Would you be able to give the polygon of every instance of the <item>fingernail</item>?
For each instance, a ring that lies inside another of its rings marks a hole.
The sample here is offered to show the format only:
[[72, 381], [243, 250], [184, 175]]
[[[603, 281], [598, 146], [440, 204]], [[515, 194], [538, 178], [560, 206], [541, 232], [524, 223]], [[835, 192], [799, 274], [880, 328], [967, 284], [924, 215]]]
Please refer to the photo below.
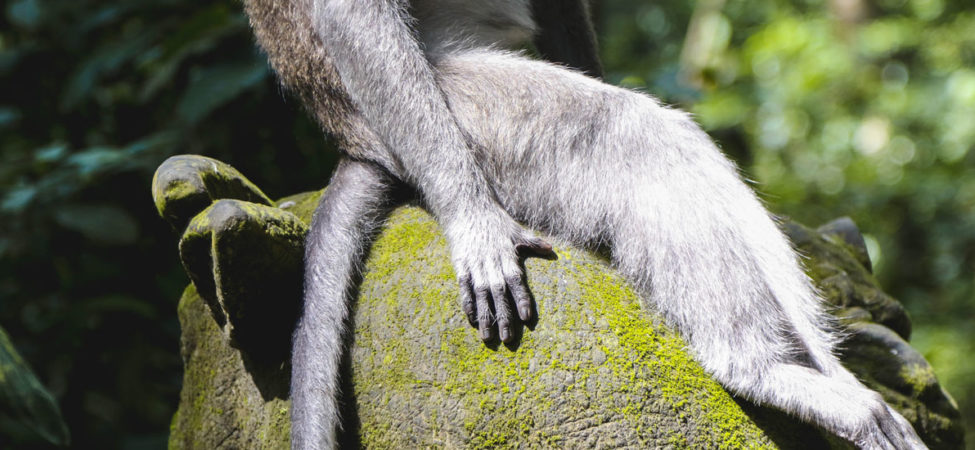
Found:
[[509, 330], [505, 328], [501, 328], [500, 331], [500, 337], [502, 341], [506, 342], [509, 340], [510, 336]]
[[480, 336], [482, 340], [488, 340], [491, 338], [491, 334], [489, 329], [481, 329], [480, 332]]
[[524, 320], [528, 320], [530, 316], [530, 309], [526, 306], [524, 306], [519, 309], [519, 311], [522, 319]]

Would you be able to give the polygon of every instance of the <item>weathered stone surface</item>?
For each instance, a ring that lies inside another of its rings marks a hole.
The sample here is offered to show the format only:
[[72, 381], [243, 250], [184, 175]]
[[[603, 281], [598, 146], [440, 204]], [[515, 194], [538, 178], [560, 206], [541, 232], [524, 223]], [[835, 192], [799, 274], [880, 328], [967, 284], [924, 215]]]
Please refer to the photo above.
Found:
[[181, 230], [186, 227], [188, 220], [218, 199], [237, 199], [267, 205], [273, 204], [265, 194], [236, 170], [227, 164], [211, 158], [197, 155], [178, 155], [169, 158], [161, 164], [154, 175], [152, 185], [152, 192], [156, 207], [162, 217], [176, 229]]
[[252, 357], [267, 363], [288, 360], [290, 353], [290, 337], [299, 311], [302, 279], [303, 243], [307, 228], [304, 222], [293, 214], [278, 208], [238, 200], [220, 199], [195, 216], [189, 223], [180, 242], [180, 257], [198, 292], [207, 303], [214, 319], [230, 338], [230, 342]]
[[872, 262], [870, 259], [865, 241], [860, 231], [851, 218], [845, 216], [833, 220], [817, 228], [817, 232], [823, 235], [839, 238], [839, 242], [844, 243], [846, 248], [856, 259], [862, 266], [872, 273]]
[[[649, 311], [599, 255], [557, 245], [558, 259], [526, 261], [529, 283], [536, 298], [540, 320], [514, 347], [484, 347], [459, 310], [457, 289], [443, 238], [433, 220], [418, 208], [397, 209], [372, 250], [358, 297], [347, 378], [347, 443], [375, 447], [431, 446], [646, 447], [734, 448], [751, 447], [820, 448], [838, 442], [785, 415], [732, 398], [686, 354], [682, 340]], [[911, 324], [900, 304], [880, 291], [872, 277], [849, 250], [849, 240], [835, 233], [822, 234], [791, 223], [785, 227], [796, 245], [809, 257], [806, 264], [852, 334], [843, 355], [844, 362], [910, 420], [932, 448], [960, 448], [962, 444], [956, 406], [938, 384], [926, 362], [905, 341]], [[180, 302], [179, 313], [183, 331], [182, 352], [186, 369], [179, 411], [174, 418], [170, 443], [172, 448], [279, 448], [288, 446], [288, 362], [269, 363], [251, 358], [248, 344], [238, 342], [236, 350], [194, 288], [190, 286]], [[262, 277], [229, 275], [220, 252], [233, 252], [262, 238], [259, 234], [240, 234], [235, 244], [211, 250], [212, 272], [232, 276], [236, 285], [220, 294], [272, 305], [280, 296], [257, 297], [239, 292], [283, 292], [294, 287], [269, 284]], [[306, 221], [320, 193], [309, 193], [285, 199], [279, 204]], [[280, 221], [284, 211], [267, 210], [238, 216], [259, 223]], [[188, 267], [201, 280], [206, 272]], [[282, 331], [268, 328], [268, 340]], [[193, 233], [206, 235], [206, 225]], [[260, 273], [257, 263], [249, 273]]]

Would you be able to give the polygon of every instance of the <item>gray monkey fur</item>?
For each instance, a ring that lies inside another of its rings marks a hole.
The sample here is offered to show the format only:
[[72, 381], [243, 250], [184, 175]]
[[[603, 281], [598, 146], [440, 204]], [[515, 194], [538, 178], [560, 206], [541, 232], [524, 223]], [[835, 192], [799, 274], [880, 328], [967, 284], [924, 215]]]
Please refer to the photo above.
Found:
[[925, 448], [909, 424], [840, 365], [833, 353], [835, 341], [818, 297], [781, 232], [731, 164], [686, 113], [664, 107], [651, 97], [610, 86], [573, 71], [496, 49], [515, 46], [535, 33], [528, 0], [414, 0], [410, 5], [394, 0], [251, 0], [246, 3], [256, 34], [286, 86], [293, 88], [352, 159], [342, 163], [316, 214], [307, 246], [305, 310], [295, 335], [292, 389], [292, 447], [297, 448], [333, 448], [338, 420], [337, 376], [352, 281], [370, 237], [384, 216], [393, 178], [414, 187], [446, 232], [466, 311], [479, 326], [482, 338], [489, 338], [495, 322], [503, 340], [513, 318], [504, 296], [511, 293], [522, 321], [531, 318], [514, 247], [546, 248], [511, 219], [583, 246], [607, 245], [616, 266], [683, 335], [704, 367], [728, 389], [755, 402], [771, 405], [825, 428], [863, 448]]

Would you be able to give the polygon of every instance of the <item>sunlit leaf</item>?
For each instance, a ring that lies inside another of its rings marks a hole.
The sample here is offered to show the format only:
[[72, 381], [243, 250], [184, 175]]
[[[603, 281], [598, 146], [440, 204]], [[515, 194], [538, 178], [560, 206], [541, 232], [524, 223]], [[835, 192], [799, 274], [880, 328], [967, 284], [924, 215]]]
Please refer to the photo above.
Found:
[[745, 119], [752, 105], [732, 91], [722, 91], [712, 95], [709, 101], [696, 104], [693, 110], [699, 122], [707, 129], [716, 129], [730, 127], [738, 124]]

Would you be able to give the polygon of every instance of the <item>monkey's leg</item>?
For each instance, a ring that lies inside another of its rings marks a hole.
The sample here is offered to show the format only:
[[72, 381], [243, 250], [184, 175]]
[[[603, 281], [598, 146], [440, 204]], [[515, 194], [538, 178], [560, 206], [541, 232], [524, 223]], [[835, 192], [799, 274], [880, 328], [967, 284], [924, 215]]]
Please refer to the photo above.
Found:
[[654, 166], [641, 170], [631, 190], [623, 192], [629, 207], [616, 218], [612, 240], [614, 262], [628, 277], [650, 294], [650, 299], [689, 343], [699, 361], [723, 386], [757, 403], [770, 405], [816, 424], [864, 448], [925, 448], [905, 419], [888, 407], [879, 396], [854, 379], [832, 353], [832, 336], [819, 297], [786, 239], [751, 190], [740, 180], [729, 162], [723, 159], [704, 134], [682, 121], [669, 125], [673, 152], [657, 151]]
[[303, 311], [294, 336], [291, 389], [292, 449], [330, 449], [335, 447], [340, 415], [338, 400], [339, 390], [339, 368], [345, 349], [343, 345], [352, 302], [350, 295], [367, 251], [378, 228], [386, 218], [393, 204], [391, 199], [395, 181], [375, 165], [344, 159], [340, 163], [314, 214], [306, 242], [304, 300]]
[[728, 388], [761, 404], [767, 404], [789, 412], [804, 420], [815, 423], [864, 449], [902, 450], [927, 448], [918, 437], [909, 422], [884, 402], [880, 395], [857, 382], [852, 383], [835, 376], [827, 376], [814, 369], [794, 364], [777, 364], [754, 376], [734, 380], [735, 385]]
[[[532, 312], [518, 262], [518, 248], [550, 252], [552, 247], [524, 229], [502, 208], [487, 181], [468, 136], [459, 129], [456, 119], [448, 108], [436, 74], [411, 28], [410, 3], [404, 0], [315, 0], [310, 11], [315, 34], [320, 38], [321, 48], [328, 54], [343, 85], [358, 112], [383, 145], [368, 148], [377, 154], [355, 155], [371, 161], [396, 161], [395, 167], [385, 167], [419, 192], [427, 207], [441, 225], [450, 247], [451, 257], [469, 314], [476, 310], [473, 319], [479, 326], [481, 339], [490, 340], [497, 334], [505, 343], [512, 341], [517, 320], [530, 321]], [[507, 300], [508, 293], [517, 299], [514, 312]]]
[[701, 132], [675, 133], [673, 154], [659, 153], [655, 156], [660, 168], [643, 170], [631, 191], [625, 191], [629, 208], [616, 219], [612, 244], [614, 261], [627, 276], [644, 289], [662, 314], [681, 332], [704, 367], [726, 388], [758, 403], [767, 404], [815, 424], [865, 448], [925, 448], [906, 420], [887, 406], [879, 395], [858, 382], [832, 354], [832, 336], [819, 298], [790, 245], [753, 193], [738, 178], [729, 162], [723, 160]]
[[[868, 446], [923, 445], [901, 417], [886, 406], [842, 367], [831, 351], [836, 337], [831, 333], [820, 300], [786, 238], [732, 164], [686, 113], [664, 107], [654, 99], [610, 86], [547, 64], [496, 52], [478, 51], [441, 61], [439, 66], [448, 101], [463, 129], [485, 147], [489, 179], [508, 211], [514, 216], [581, 244], [609, 242], [616, 267], [638, 286], [689, 343], [699, 361], [722, 385], [756, 402], [769, 404]], [[859, 406], [846, 407], [849, 398]]]

